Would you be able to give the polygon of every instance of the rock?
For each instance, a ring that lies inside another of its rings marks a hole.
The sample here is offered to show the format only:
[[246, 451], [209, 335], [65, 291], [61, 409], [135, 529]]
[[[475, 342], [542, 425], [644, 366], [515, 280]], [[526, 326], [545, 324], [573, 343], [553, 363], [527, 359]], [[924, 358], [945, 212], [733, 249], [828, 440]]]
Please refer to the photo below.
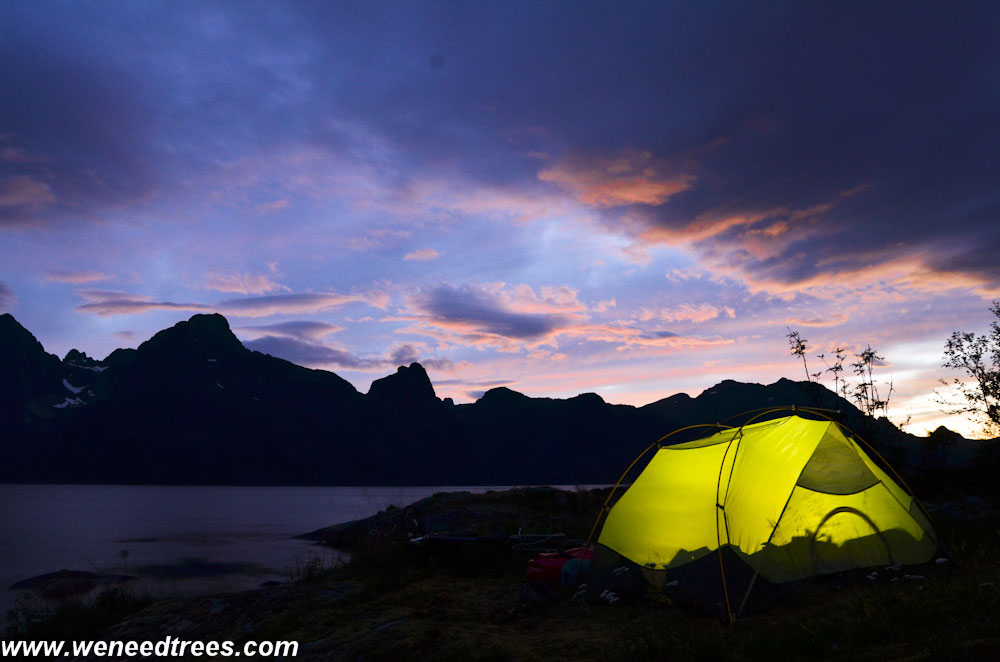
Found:
[[475, 494], [464, 492], [439, 493], [402, 508], [388, 508], [373, 516], [321, 529], [299, 536], [336, 549], [350, 549], [373, 538], [405, 539], [434, 534], [490, 535], [500, 532], [551, 533], [567, 528], [574, 518], [590, 517], [609, 490], [566, 491], [548, 487], [529, 487]]
[[133, 576], [112, 574], [102, 574], [84, 571], [63, 569], [58, 571], [40, 575], [16, 582], [8, 588], [13, 591], [31, 591], [40, 597], [51, 600], [59, 600], [83, 596], [100, 586], [121, 584], [137, 579]]

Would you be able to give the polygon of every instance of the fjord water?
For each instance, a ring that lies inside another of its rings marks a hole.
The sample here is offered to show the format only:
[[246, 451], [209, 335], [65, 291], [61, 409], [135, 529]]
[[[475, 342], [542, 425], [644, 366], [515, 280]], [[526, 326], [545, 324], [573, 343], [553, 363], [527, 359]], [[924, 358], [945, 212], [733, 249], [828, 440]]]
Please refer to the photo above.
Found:
[[305, 487], [18, 485], [0, 485], [0, 608], [9, 608], [15, 596], [7, 587], [20, 580], [61, 569], [136, 575], [154, 596], [197, 594], [253, 588], [268, 580], [283, 581], [313, 558], [334, 562], [333, 552], [293, 537], [335, 523], [366, 517], [392, 505], [402, 507], [436, 492], [463, 490], [482, 492], [498, 487]]

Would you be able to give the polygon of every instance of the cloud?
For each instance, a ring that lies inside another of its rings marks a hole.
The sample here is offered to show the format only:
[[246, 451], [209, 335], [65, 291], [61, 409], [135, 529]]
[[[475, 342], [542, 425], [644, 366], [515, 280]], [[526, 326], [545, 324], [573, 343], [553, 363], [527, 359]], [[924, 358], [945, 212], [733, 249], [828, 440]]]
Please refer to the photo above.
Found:
[[279, 211], [286, 209], [291, 205], [288, 199], [283, 198], [281, 199], [275, 200], [258, 205], [257, 209], [259, 214], [266, 214]]
[[554, 342], [561, 335], [571, 333], [589, 318], [588, 306], [578, 300], [578, 293], [574, 288], [545, 286], [536, 289], [525, 284], [511, 285], [501, 282], [460, 286], [443, 285], [408, 296], [404, 315], [387, 319], [387, 321], [411, 321], [409, 326], [395, 330], [400, 334], [415, 334], [434, 338], [442, 347], [452, 345], [494, 349], [505, 352], [518, 352]]
[[[3, 24], [13, 26], [0, 45], [0, 58], [9, 65], [0, 69], [0, 88], [6, 91], [1, 123], [5, 134], [0, 142], [0, 225], [57, 225], [69, 220], [84, 220], [93, 223], [108, 219], [107, 212], [145, 200], [155, 186], [156, 174], [166, 171], [167, 158], [154, 159], [156, 140], [149, 139], [155, 113], [150, 105], [150, 72], [136, 73], [143, 59], [136, 50], [130, 54], [130, 67], [116, 66], [115, 45], [121, 46], [121, 40], [107, 32], [100, 38], [90, 29], [69, 31], [51, 20], [51, 6], [3, 7]], [[82, 24], [97, 17], [84, 7], [68, 8], [62, 19]], [[120, 18], [105, 15], [110, 25]]]
[[682, 334], [668, 329], [648, 328], [639, 324], [618, 323], [614, 324], [581, 324], [560, 330], [561, 335], [594, 343], [607, 343], [612, 345], [617, 352], [661, 350], [669, 352], [681, 349], [695, 349], [730, 344], [734, 341], [717, 335], [708, 337]]
[[295, 315], [300, 314], [314, 314], [356, 302], [368, 303], [370, 299], [363, 295], [345, 295], [334, 293], [307, 293], [303, 294], [283, 294], [254, 297], [224, 301], [215, 306], [219, 312], [240, 317], [262, 317], [279, 314]]
[[446, 371], [454, 369], [456, 366], [454, 362], [445, 358], [431, 358], [424, 356], [418, 347], [413, 344], [406, 343], [395, 347], [389, 351], [385, 360], [385, 364], [391, 366], [408, 365], [412, 363], [417, 362], [427, 369]]
[[724, 313], [729, 317], [734, 317], [735, 313], [732, 308], [718, 308], [709, 303], [695, 304], [683, 303], [678, 306], [657, 311], [651, 310], [644, 310], [640, 312], [639, 319], [648, 320], [655, 318], [661, 319], [667, 322], [693, 322], [697, 324], [716, 319], [719, 315]]
[[[159, 284], [154, 297], [122, 293], [80, 302], [106, 314], [162, 309], [243, 311], [263, 327], [268, 312], [304, 319], [350, 303], [313, 300], [220, 301], [287, 293], [262, 281], [224, 283], [231, 295], [171, 289], [163, 274], [206, 274], [210, 266], [244, 267], [209, 259], [234, 251], [253, 259], [294, 260], [298, 292], [336, 290], [385, 308], [401, 302], [399, 340], [420, 339], [455, 358], [471, 347], [521, 352], [508, 365], [555, 353], [614, 364], [610, 354], [678, 351], [682, 343], [725, 342], [714, 333], [752, 333], [762, 319], [833, 323], [832, 310], [851, 316], [837, 332], [853, 338], [892, 330], [865, 313], [914, 296], [963, 301], [1000, 294], [996, 98], [998, 4], [917, 4], [904, 11], [885, 3], [777, 3], [716, 9], [706, 4], [581, 4], [555, 15], [547, 4], [498, 3], [367, 5], [324, 3], [265, 4], [249, 13], [229, 4], [146, 4], [138, 11], [107, 11], [90, 3], [5, 3], [2, 8], [0, 131], [0, 229], [19, 223], [18, 232], [0, 241], [0, 264], [80, 265], [78, 253], [100, 251], [102, 269]], [[452, 284], [479, 282], [466, 297], [431, 296], [440, 281], [416, 281], [417, 299], [402, 301], [369, 290], [374, 279], [396, 279], [405, 253], [434, 245]], [[350, 348], [372, 360], [386, 358], [384, 335]], [[320, 341], [322, 329], [288, 328], [265, 335]], [[521, 369], [532, 385], [551, 365]], [[60, 296], [37, 304], [59, 317]], [[955, 305], [953, 319], [970, 319], [970, 309]], [[435, 53], [446, 65], [437, 71], [426, 64]], [[639, 320], [638, 304], [656, 313]], [[869, 309], [826, 306], [829, 300]], [[274, 285], [285, 279], [260, 269]], [[566, 285], [546, 292], [541, 281]]]
[[828, 327], [841, 325], [848, 321], [849, 318], [847, 314], [842, 312], [838, 312], [830, 315], [811, 317], [807, 318], [797, 317], [790, 317], [785, 319], [785, 324], [790, 325], [808, 327]]
[[258, 275], [247, 273], [240, 273], [226, 274], [221, 272], [213, 271], [208, 274], [205, 287], [212, 290], [243, 294], [264, 294], [269, 292], [288, 288], [274, 281], [268, 275]]
[[94, 290], [80, 290], [76, 293], [87, 301], [77, 306], [77, 311], [104, 317], [118, 315], [134, 314], [160, 310], [168, 310], [205, 312], [213, 310], [211, 306], [195, 303], [182, 303], [167, 301], [155, 301], [152, 297], [132, 294], [116, 291]]
[[252, 326], [244, 326], [237, 328], [239, 332], [248, 334], [257, 337], [269, 335], [304, 340], [316, 341], [326, 336], [343, 330], [343, 327], [317, 321], [290, 321], [276, 324]]
[[270, 335], [243, 343], [247, 348], [284, 359], [308, 367], [335, 367], [365, 370], [383, 366], [382, 360], [357, 357], [345, 350], [286, 336], [277, 336]]
[[250, 349], [288, 360], [299, 365], [316, 368], [338, 368], [354, 370], [367, 371], [419, 362], [426, 368], [441, 370], [451, 370], [455, 364], [448, 359], [434, 358], [422, 358], [414, 345], [406, 344], [393, 348], [384, 356], [358, 356], [342, 348], [330, 346], [319, 342], [288, 336], [267, 335], [243, 344]]
[[423, 313], [427, 320], [436, 325], [452, 328], [471, 336], [495, 337], [519, 340], [532, 340], [544, 337], [568, 322], [564, 316], [544, 313], [526, 313], [516, 312], [505, 306], [500, 297], [486, 290], [467, 287], [440, 286], [424, 294], [413, 297], [412, 304]]
[[43, 212], [44, 208], [57, 200], [49, 184], [26, 175], [16, 175], [0, 178], [0, 224], [12, 225], [24, 225], [33, 224]]
[[449, 391], [454, 394], [463, 396], [468, 399], [474, 401], [479, 399], [489, 390], [501, 387], [509, 388], [518, 384], [517, 380], [507, 379], [488, 379], [484, 380], [468, 379], [434, 379], [435, 390], [442, 391]]
[[[570, 288], [544, 287], [537, 293], [527, 285], [510, 286], [503, 282], [477, 286], [443, 286], [408, 298], [409, 315], [388, 320], [411, 321], [412, 325], [395, 331], [401, 334], [417, 334], [433, 338], [443, 347], [450, 346], [488, 348], [503, 352], [526, 352], [537, 359], [543, 356], [537, 350], [544, 345], [554, 348], [564, 343], [610, 344], [617, 350], [671, 351], [684, 348], [696, 348], [732, 343], [730, 339], [686, 335], [648, 323], [650, 318], [634, 322], [594, 323], [591, 312], [606, 312], [606, 302], [599, 303], [592, 311], [579, 302], [576, 291]], [[543, 358], [557, 358], [561, 355], [545, 354]], [[577, 352], [593, 351], [577, 347]]]
[[8, 285], [1, 281], [0, 282], [0, 310], [9, 310], [14, 306], [16, 299], [14, 292]]
[[104, 316], [144, 313], [159, 310], [172, 310], [202, 312], [211, 311], [237, 317], [264, 317], [281, 314], [289, 315], [318, 313], [356, 302], [382, 307], [386, 304], [386, 294], [378, 292], [368, 295], [344, 295], [333, 293], [282, 294], [229, 300], [213, 304], [186, 302], [158, 301], [148, 295], [138, 295], [115, 291], [81, 290], [77, 292], [87, 302], [77, 306], [77, 311]]
[[461, 386], [485, 388], [487, 389], [505, 386], [508, 387], [517, 383], [516, 380], [505, 379], [470, 380], [464, 379], [442, 379], [435, 382], [436, 385], [447, 386], [461, 385]]
[[114, 276], [94, 270], [82, 271], [63, 270], [51, 270], [44, 272], [47, 281], [72, 284], [85, 284], [104, 281], [113, 279]]
[[427, 261], [437, 259], [440, 255], [435, 249], [420, 249], [406, 254], [403, 259], [408, 260]]
[[672, 197], [689, 189], [696, 178], [692, 175], [678, 172], [664, 160], [655, 158], [651, 152], [628, 150], [612, 157], [579, 157], [568, 159], [552, 167], [539, 171], [538, 177], [540, 181], [553, 183], [573, 194], [582, 204], [597, 208], [636, 205], [662, 205]]
[[[542, 286], [538, 288], [538, 294], [530, 285], [524, 283], [514, 286], [509, 286], [501, 282], [488, 285], [487, 290], [497, 296], [501, 304], [517, 312], [524, 313], [556, 314], [573, 317], [580, 317], [579, 313], [587, 311], [587, 307], [578, 298], [579, 291], [568, 286]], [[600, 302], [596, 306], [611, 305], [607, 302]]]
[[382, 247], [391, 242], [410, 238], [413, 234], [411, 230], [407, 230], [388, 228], [376, 228], [372, 229], [367, 229], [359, 235], [350, 238], [346, 245], [353, 250], [364, 251]]
[[0, 208], [7, 207], [37, 207], [47, 203], [55, 202], [56, 200], [49, 185], [25, 175], [19, 175], [0, 179]]
[[[45, 159], [36, 157], [29, 154], [22, 148], [18, 147], [7, 146], [0, 149], [0, 161], [11, 164], [23, 164], [45, 162]], [[3, 138], [0, 136], [0, 142], [3, 142]]]
[[[447, 222], [469, 214], [527, 222], [540, 218], [599, 215], [609, 229], [648, 242], [680, 241], [707, 263], [727, 265], [759, 282], [793, 284], [833, 270], [812, 260], [850, 251], [858, 234], [890, 260], [941, 244], [941, 226], [956, 230], [955, 249], [922, 263], [930, 272], [971, 274], [980, 285], [1000, 284], [1000, 270], [974, 255], [976, 245], [996, 246], [995, 140], [990, 120], [997, 103], [981, 83], [992, 78], [997, 46], [988, 31], [998, 10], [986, 5], [948, 12], [929, 4], [902, 15], [887, 5], [844, 8], [776, 3], [761, 17], [747, 9], [716, 13], [705, 7], [645, 6], [622, 15], [599, 5], [580, 8], [553, 24], [538, 7], [537, 20], [520, 20], [515, 6], [427, 7], [361, 10], [334, 6], [263, 9], [251, 16], [227, 6], [197, 10], [181, 21], [169, 5], [138, 12], [101, 13], [88, 6], [74, 7], [62, 22], [30, 4], [5, 9], [5, 24], [16, 26], [0, 49], [6, 63], [0, 82], [12, 101], [4, 107], [3, 180], [19, 182], [12, 198], [94, 218], [151, 195], [175, 203], [178, 192], [230, 195], [239, 187], [249, 210], [264, 210], [302, 199], [348, 201], [360, 208]], [[447, 74], [426, 67], [424, 27], [445, 19], [462, 27], [440, 44]], [[346, 26], [355, 34], [377, 34], [384, 48], [350, 48], [328, 37]], [[244, 184], [224, 187], [221, 176], [243, 162], [268, 163], [272, 170], [238, 173]], [[347, 234], [357, 249], [381, 245], [394, 238]], [[594, 98], [601, 98], [608, 112], [580, 112]], [[7, 220], [29, 221], [34, 215], [20, 206]], [[150, 26], [158, 26], [162, 39], [149, 43]], [[808, 66], [834, 55], [837, 66]], [[397, 90], [400, 97], [386, 104], [385, 89]], [[861, 267], [860, 258], [843, 263], [842, 270]], [[842, 53], [845, 34], [851, 36], [852, 52]], [[741, 244], [753, 259], [741, 263]]]

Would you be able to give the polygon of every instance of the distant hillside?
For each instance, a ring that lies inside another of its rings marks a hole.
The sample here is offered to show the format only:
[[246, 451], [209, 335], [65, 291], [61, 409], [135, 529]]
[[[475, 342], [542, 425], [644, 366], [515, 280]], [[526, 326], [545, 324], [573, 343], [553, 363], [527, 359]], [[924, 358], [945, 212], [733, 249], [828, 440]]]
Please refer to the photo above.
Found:
[[[568, 399], [531, 398], [506, 388], [493, 389], [473, 404], [455, 405], [438, 399], [423, 367], [415, 363], [374, 382], [366, 395], [332, 372], [308, 369], [243, 347], [222, 315], [198, 315], [160, 332], [134, 350], [117, 350], [101, 362], [73, 349], [62, 361], [51, 354], [9, 314], [0, 316], [0, 392], [0, 482], [357, 485], [526, 484], [611, 483], [643, 448], [670, 431], [692, 423], [719, 422], [747, 410], [780, 405], [818, 406], [837, 410], [856, 431], [865, 428], [861, 412], [820, 385], [782, 380], [768, 386], [725, 381], [693, 398], [680, 394], [640, 407], [608, 404], [593, 392]], [[924, 442], [903, 434], [885, 422], [868, 424], [881, 448], [897, 461], [913, 460]], [[951, 449], [955, 440], [945, 431], [938, 436]]]

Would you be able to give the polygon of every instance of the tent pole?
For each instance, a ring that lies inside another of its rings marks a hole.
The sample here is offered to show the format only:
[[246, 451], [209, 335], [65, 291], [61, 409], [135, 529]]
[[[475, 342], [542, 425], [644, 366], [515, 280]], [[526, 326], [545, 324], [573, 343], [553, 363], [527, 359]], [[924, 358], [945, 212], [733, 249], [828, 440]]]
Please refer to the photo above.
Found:
[[742, 600], [737, 614], [737, 620], [741, 615], [744, 609], [750, 594], [755, 584], [757, 578], [759, 574], [759, 570], [755, 570], [754, 574]]
[[[720, 503], [721, 477], [733, 440], [737, 438], [737, 445], [729, 478], [731, 482], [732, 471], [735, 466], [736, 457], [739, 447], [739, 441], [737, 437], [741, 437], [742, 425], [729, 441], [721, 462], [717, 480], [716, 503], [717, 508], [716, 515], [717, 543], [721, 577], [729, 625], [735, 624], [729, 595], [724, 563], [719, 522], [719, 510], [721, 512], [727, 533], [727, 545], [729, 540], [728, 522], [725, 511], [725, 496], [722, 497], [722, 503]], [[728, 495], [729, 485], [727, 481], [726, 497]]]

